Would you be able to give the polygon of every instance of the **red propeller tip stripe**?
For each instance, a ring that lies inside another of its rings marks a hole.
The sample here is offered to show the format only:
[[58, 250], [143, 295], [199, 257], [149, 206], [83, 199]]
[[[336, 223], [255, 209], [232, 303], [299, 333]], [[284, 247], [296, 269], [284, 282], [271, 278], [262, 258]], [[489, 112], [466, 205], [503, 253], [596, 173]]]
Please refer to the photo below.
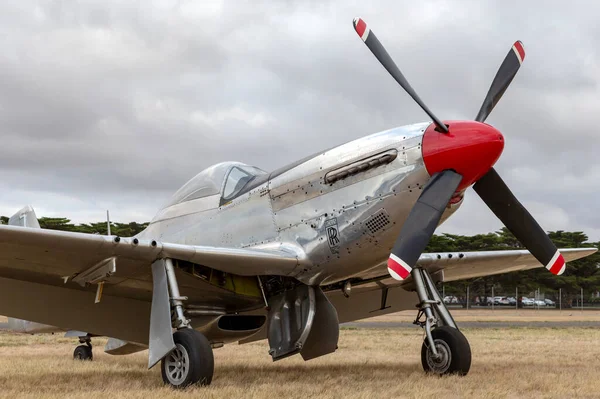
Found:
[[363, 19], [356, 17], [358, 18], [354, 18], [354, 21], [353, 21], [355, 29], [357, 33], [361, 38], [364, 41], [366, 41], [370, 31]]
[[412, 269], [409, 265], [393, 254], [391, 253], [387, 263], [388, 265], [388, 271], [391, 276], [395, 279], [401, 281], [405, 279], [409, 276]]
[[546, 267], [550, 272], [556, 275], [560, 275], [564, 273], [566, 266], [566, 264], [564, 258], [560, 253], [561, 252], [557, 251], [550, 261]]
[[524, 47], [521, 41], [516, 41], [513, 46], [513, 50], [515, 51], [515, 55], [516, 54], [520, 64], [524, 61], [525, 56], [525, 52]]

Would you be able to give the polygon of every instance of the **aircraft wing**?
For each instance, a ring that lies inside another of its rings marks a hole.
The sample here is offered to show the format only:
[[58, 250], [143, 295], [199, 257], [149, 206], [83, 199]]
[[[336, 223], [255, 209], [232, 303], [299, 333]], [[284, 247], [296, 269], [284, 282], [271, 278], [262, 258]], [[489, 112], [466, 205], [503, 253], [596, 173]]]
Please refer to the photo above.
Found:
[[[431, 274], [443, 271], [443, 281], [453, 281], [465, 279], [543, 267], [528, 250], [501, 250], [499, 251], [453, 252], [443, 253], [423, 253], [416, 264], [427, 269]], [[387, 263], [384, 262], [376, 267], [360, 275], [362, 279], [367, 280], [386, 276], [390, 277], [379, 281], [384, 284], [397, 285], [387, 272]], [[590, 248], [573, 248], [559, 249], [566, 262], [572, 261], [595, 253], [599, 249], [592, 247]]]
[[[404, 310], [415, 309], [415, 305], [418, 301], [415, 293], [403, 289], [411, 287], [412, 282], [411, 278], [401, 281], [393, 279], [387, 271], [387, 260], [379, 265], [354, 277], [359, 278], [364, 281], [353, 281], [351, 295], [346, 299], [339, 287], [325, 292], [337, 310], [340, 323], [383, 315]], [[433, 277], [447, 282], [464, 279], [543, 267], [527, 250], [505, 250], [499, 251], [459, 252], [447, 253], [426, 253], [421, 255], [418, 261], [419, 265], [427, 269]], [[567, 262], [574, 260], [596, 253], [597, 248], [577, 248], [575, 249], [559, 249]], [[258, 335], [246, 341], [262, 338]]]
[[34, 274], [39, 277], [48, 276], [48, 278], [73, 276], [112, 256], [125, 260], [130, 265], [147, 266], [150, 274], [149, 266], [154, 260], [165, 257], [201, 264], [221, 271], [250, 276], [268, 274], [287, 275], [298, 266], [300, 254], [292, 248], [277, 244], [260, 248], [226, 248], [207, 246], [185, 245], [130, 238], [42, 229], [26, 228], [20, 226], [0, 225], [0, 275], [6, 275], [10, 269], [16, 274]]
[[[440, 254], [423, 254], [419, 259], [418, 264], [423, 266], [432, 273], [442, 269], [444, 274], [444, 281], [453, 281], [476, 277], [485, 276], [544, 267], [528, 250], [509, 250], [507, 251], [489, 251], [448, 253]], [[597, 252], [598, 248], [568, 248], [559, 250], [567, 262], [573, 261], [590, 255]]]
[[[288, 275], [302, 263], [302, 254], [291, 247], [274, 242], [259, 248], [226, 248], [175, 244], [126, 238], [7, 225], [0, 225], [0, 314], [68, 329], [74, 329], [117, 338], [130, 342], [147, 345], [153, 290], [152, 262], [165, 257], [200, 264], [226, 273], [233, 272], [238, 275], [254, 276], [264, 274]], [[176, 271], [181, 294], [189, 297], [189, 303], [218, 304], [224, 306], [245, 306], [256, 302], [255, 294], [244, 292], [224, 296], [222, 288], [207, 283], [203, 278], [184, 272]], [[96, 303], [95, 299], [102, 291], [101, 301]], [[101, 291], [96, 282], [104, 282]]]

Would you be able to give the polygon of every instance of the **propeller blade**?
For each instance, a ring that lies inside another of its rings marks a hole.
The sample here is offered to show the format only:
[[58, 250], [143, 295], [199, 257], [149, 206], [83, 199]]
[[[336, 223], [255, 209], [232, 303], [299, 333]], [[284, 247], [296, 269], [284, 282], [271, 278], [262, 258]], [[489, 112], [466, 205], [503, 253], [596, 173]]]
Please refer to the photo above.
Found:
[[445, 124], [434, 115], [419, 97], [398, 68], [383, 46], [372, 31], [368, 27], [362, 19], [357, 17], [353, 21], [354, 29], [374, 55], [384, 67], [392, 76], [417, 103], [429, 116], [440, 130], [448, 134], [448, 129]]
[[481, 107], [475, 119], [477, 122], [484, 122], [487, 118], [502, 96], [505, 91], [508, 87], [519, 69], [525, 57], [525, 51], [523, 45], [520, 41], [516, 41], [502, 63], [493, 81]]
[[398, 236], [388, 260], [388, 271], [392, 277], [398, 280], [403, 280], [407, 278], [428, 243], [436, 228], [448, 203], [462, 179], [461, 175], [448, 169], [433, 176], [422, 192], [419, 198], [413, 207]]
[[516, 198], [493, 167], [472, 187], [492, 211], [524, 246], [528, 249], [535, 258], [551, 272], [556, 275], [561, 275], [565, 269], [565, 260], [546, 233], [531, 215]]

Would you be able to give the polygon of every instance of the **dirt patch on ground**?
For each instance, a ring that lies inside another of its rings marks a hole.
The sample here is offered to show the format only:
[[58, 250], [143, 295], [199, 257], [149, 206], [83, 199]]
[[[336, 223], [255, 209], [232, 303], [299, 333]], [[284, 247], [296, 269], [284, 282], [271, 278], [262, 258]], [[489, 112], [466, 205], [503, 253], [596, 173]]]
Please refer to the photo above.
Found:
[[[486, 309], [449, 309], [457, 322], [490, 322], [499, 321], [508, 322], [512, 321], [527, 322], [532, 321], [541, 322], [545, 321], [552, 322], [579, 321], [600, 321], [600, 310], [590, 310], [570, 309], [559, 310], [557, 309], [514, 309], [498, 308], [493, 310], [490, 308]], [[416, 311], [411, 310], [409, 311], [403, 311], [387, 315], [366, 319], [363, 321], [376, 322], [412, 322], [416, 315]]]

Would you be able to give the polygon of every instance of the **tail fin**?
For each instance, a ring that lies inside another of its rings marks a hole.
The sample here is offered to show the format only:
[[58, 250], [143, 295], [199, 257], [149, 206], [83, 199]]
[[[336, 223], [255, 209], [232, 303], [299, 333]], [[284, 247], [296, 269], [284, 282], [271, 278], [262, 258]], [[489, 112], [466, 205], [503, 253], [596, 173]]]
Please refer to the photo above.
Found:
[[17, 226], [27, 227], [32, 228], [40, 228], [37, 217], [33, 208], [29, 205], [27, 205], [9, 218], [8, 225]]
[[63, 330], [56, 327], [35, 322], [19, 319], [8, 317], [7, 329], [14, 332], [33, 334], [42, 333], [51, 333], [63, 331]]
[[[27, 333], [39, 333], [60, 331], [58, 328], [34, 322], [8, 317], [8, 329], [16, 332]], [[26, 206], [9, 218], [8, 225], [35, 228], [40, 228], [35, 212], [30, 205]]]

